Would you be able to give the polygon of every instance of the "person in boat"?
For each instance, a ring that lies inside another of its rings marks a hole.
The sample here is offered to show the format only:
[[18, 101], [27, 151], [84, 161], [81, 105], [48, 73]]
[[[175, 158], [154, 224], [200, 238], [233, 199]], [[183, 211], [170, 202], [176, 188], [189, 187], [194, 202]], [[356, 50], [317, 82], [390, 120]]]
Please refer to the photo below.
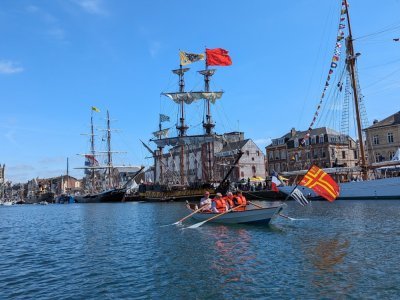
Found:
[[234, 210], [237, 211], [244, 211], [246, 208], [247, 202], [247, 200], [240, 190], [235, 193], [235, 196], [233, 197], [234, 207], [239, 206], [244, 205]]
[[209, 211], [211, 211], [211, 203], [212, 201], [209, 196], [210, 196], [210, 193], [207, 191], [205, 191], [204, 195], [200, 200], [200, 208], [203, 207], [205, 207], [201, 210], [204, 212]]
[[227, 192], [226, 196], [224, 197], [226, 202], [227, 202], [228, 208], [229, 209], [233, 208], [235, 206], [234, 203], [233, 198], [234, 200], [234, 196], [232, 192]]
[[221, 193], [217, 193], [213, 199], [212, 198], [211, 209], [213, 213], [222, 213], [228, 210], [228, 206], [226, 201], [224, 197], [223, 198]]

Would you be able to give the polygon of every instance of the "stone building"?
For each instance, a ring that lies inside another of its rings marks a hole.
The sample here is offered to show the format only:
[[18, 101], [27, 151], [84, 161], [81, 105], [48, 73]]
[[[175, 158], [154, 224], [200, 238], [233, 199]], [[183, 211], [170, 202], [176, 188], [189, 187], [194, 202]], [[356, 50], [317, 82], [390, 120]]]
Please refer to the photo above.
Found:
[[251, 139], [244, 139], [244, 132], [231, 132], [223, 135], [212, 135], [186, 136], [178, 138], [171, 138], [171, 142], [176, 139], [176, 145], [161, 154], [159, 150], [155, 151], [154, 180], [158, 183], [182, 183], [182, 177], [185, 184], [200, 184], [206, 182], [220, 182], [225, 176], [237, 157], [239, 151], [245, 152], [244, 153], [229, 178], [232, 182], [244, 178], [255, 176], [260, 176], [265, 177], [265, 171], [264, 154]]
[[287, 172], [308, 169], [313, 163], [321, 168], [340, 167], [353, 167], [357, 165], [358, 161], [358, 148], [356, 143], [351, 137], [339, 133], [327, 127], [312, 129], [308, 138], [303, 141], [308, 131], [297, 131], [293, 127], [290, 132], [279, 138], [273, 139], [271, 144], [266, 147], [266, 168], [269, 175], [274, 170], [277, 172]]
[[366, 142], [368, 158], [368, 163], [370, 164], [378, 162], [387, 161], [391, 160], [400, 146], [400, 111], [380, 121], [376, 120], [373, 123], [373, 125], [365, 129], [364, 130], [366, 134]]

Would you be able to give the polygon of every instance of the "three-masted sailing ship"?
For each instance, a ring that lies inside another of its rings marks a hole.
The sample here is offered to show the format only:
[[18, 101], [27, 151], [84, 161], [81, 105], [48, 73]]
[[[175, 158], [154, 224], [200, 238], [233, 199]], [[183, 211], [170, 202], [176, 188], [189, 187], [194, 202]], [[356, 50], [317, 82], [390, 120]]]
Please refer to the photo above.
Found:
[[[118, 186], [117, 181], [114, 175], [114, 169], [118, 167], [113, 165], [113, 153], [120, 153], [122, 152], [112, 151], [111, 146], [111, 134], [112, 130], [110, 124], [110, 117], [108, 109], [107, 112], [107, 126], [105, 130], [106, 134], [106, 139], [107, 151], [97, 151], [95, 148], [95, 137], [93, 121], [93, 112], [101, 112], [97, 107], [92, 107], [91, 121], [90, 126], [90, 153], [80, 154], [85, 157], [85, 166], [76, 169], [85, 169], [85, 174], [84, 183], [85, 181], [86, 194], [82, 195], [74, 195], [75, 202], [80, 203], [90, 203], [113, 202], [122, 202], [126, 193], [128, 185], [143, 169], [143, 167], [138, 170], [131, 180], [127, 182], [121, 187]], [[106, 162], [104, 165], [100, 165], [97, 157], [106, 155]], [[137, 170], [137, 166], [133, 168]]]
[[[323, 100], [327, 93], [329, 86], [336, 87], [341, 93], [343, 84], [341, 80], [342, 76], [336, 76], [339, 80], [336, 85], [332, 83], [335, 72], [342, 74], [346, 74], [345, 101], [344, 107], [349, 106], [348, 99], [353, 98], [356, 129], [357, 133], [359, 150], [359, 161], [357, 165], [349, 176], [353, 176], [357, 171], [359, 175], [357, 180], [347, 178], [346, 182], [339, 182], [340, 192], [338, 199], [400, 199], [400, 177], [382, 178], [379, 179], [374, 176], [374, 169], [384, 166], [384, 163], [372, 163], [368, 164], [366, 157], [366, 146], [363, 131], [363, 127], [369, 125], [364, 120], [365, 109], [358, 78], [357, 67], [357, 58], [361, 55], [354, 50], [352, 30], [350, 21], [349, 8], [347, 0], [341, 1], [341, 11], [337, 37], [334, 52], [329, 71], [322, 95], [313, 119], [308, 130], [308, 134], [303, 138], [303, 141], [309, 138], [309, 134], [316, 120], [319, 115]], [[337, 72], [342, 52], [345, 56], [343, 72]], [[302, 187], [303, 193], [312, 197], [316, 197], [315, 193], [310, 189]], [[282, 192], [287, 193], [291, 191], [292, 187], [279, 187]], [[324, 169], [335, 177], [336, 168]], [[398, 164], [398, 160], [385, 162], [388, 166]], [[298, 175], [304, 175], [306, 171], [298, 171]], [[347, 48], [345, 52], [340, 51], [343, 45]], [[347, 36], [345, 39], [345, 29], [347, 28]], [[344, 115], [348, 117], [348, 110]]]
[[[214, 193], [216, 189], [221, 189], [226, 179], [215, 173], [216, 153], [222, 149], [224, 143], [238, 141], [243, 138], [243, 134], [236, 132], [221, 135], [214, 132], [215, 125], [211, 112], [211, 105], [223, 96], [223, 91], [211, 91], [210, 86], [210, 80], [217, 70], [209, 68], [209, 66], [231, 66], [231, 60], [226, 50], [219, 48], [215, 49], [206, 49], [205, 55], [180, 51], [180, 68], [171, 71], [178, 76], [179, 88], [177, 92], [166, 92], [161, 94], [178, 105], [179, 120], [176, 126], [177, 136], [168, 137], [169, 128], [162, 128], [162, 122], [170, 120], [168, 116], [160, 114], [159, 130], [153, 133], [155, 138], [150, 141], [156, 145], [157, 150], [153, 150], [144, 144], [154, 158], [154, 183], [148, 184], [142, 184], [139, 188], [140, 196], [151, 201], [164, 201], [195, 198], [202, 196], [206, 190]], [[204, 101], [205, 114], [202, 122], [204, 133], [197, 135], [189, 135], [185, 112], [186, 106], [198, 101]], [[185, 91], [185, 74], [190, 69], [182, 66], [205, 59], [205, 69], [197, 72], [204, 77], [204, 89], [200, 91]], [[233, 148], [232, 155], [238, 154], [237, 150]]]

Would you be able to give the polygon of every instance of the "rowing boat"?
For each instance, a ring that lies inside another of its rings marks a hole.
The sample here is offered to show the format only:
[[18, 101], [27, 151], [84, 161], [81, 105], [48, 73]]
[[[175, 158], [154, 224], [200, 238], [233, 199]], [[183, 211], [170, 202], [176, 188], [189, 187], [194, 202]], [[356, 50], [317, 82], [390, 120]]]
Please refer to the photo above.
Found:
[[[271, 204], [270, 206], [263, 208], [247, 209], [244, 211], [232, 211], [218, 217], [214, 219], [210, 220], [210, 222], [230, 224], [253, 224], [268, 225], [272, 218], [279, 214], [280, 211], [284, 208], [285, 204], [280, 203], [278, 204]], [[218, 213], [206, 213], [198, 212], [200, 213], [193, 214], [192, 218], [198, 221], [204, 221], [214, 216], [218, 215]], [[187, 205], [189, 210], [194, 211], [193, 205]]]

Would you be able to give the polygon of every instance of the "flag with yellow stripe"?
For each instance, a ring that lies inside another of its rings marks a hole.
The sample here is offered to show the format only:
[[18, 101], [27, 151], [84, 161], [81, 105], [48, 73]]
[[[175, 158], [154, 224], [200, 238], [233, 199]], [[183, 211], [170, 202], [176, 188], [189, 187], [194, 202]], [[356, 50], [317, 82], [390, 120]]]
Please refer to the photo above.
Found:
[[338, 185], [334, 180], [334, 179], [321, 169], [314, 165], [313, 165], [305, 175], [299, 184], [300, 185], [305, 186], [313, 190], [315, 193], [331, 202], [333, 202], [339, 195], [340, 189]]

